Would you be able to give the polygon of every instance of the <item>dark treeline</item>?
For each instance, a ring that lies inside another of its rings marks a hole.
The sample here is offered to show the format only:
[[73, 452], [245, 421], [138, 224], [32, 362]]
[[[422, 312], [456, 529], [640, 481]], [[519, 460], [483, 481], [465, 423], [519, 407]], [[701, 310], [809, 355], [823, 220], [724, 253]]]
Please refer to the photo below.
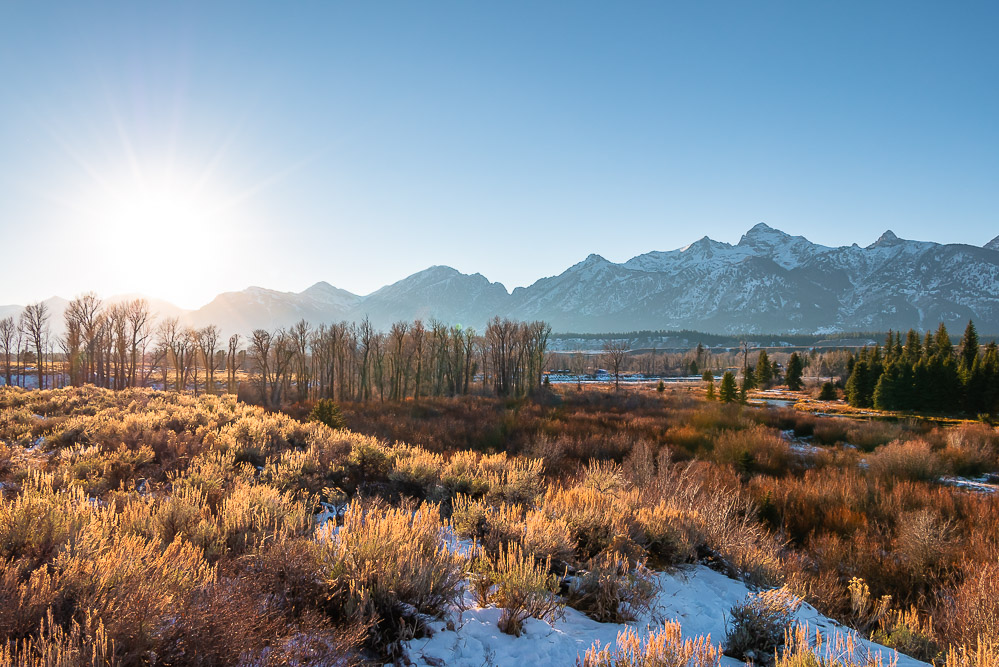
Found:
[[879, 340], [885, 336], [885, 332], [861, 332], [857, 331], [820, 334], [766, 333], [744, 334], [714, 334], [691, 330], [643, 330], [618, 333], [556, 333], [551, 337], [556, 341], [574, 340], [589, 341], [627, 340], [640, 345], [650, 344], [654, 341], [674, 341], [678, 344], [693, 345], [699, 343], [707, 346], [737, 348], [749, 341], [758, 346], [778, 346], [785, 344], [802, 347], [808, 347], [820, 341], [853, 341], [861, 339]]
[[397, 322], [386, 332], [376, 331], [367, 319], [359, 324], [344, 322], [314, 326], [304, 320], [287, 329], [253, 331], [245, 339], [238, 334], [223, 340], [218, 327], [210, 325], [199, 329], [183, 326], [177, 317], [156, 322], [146, 300], [106, 304], [90, 292], [71, 301], [64, 314], [65, 335], [57, 338], [49, 335], [49, 315], [43, 305], [28, 306], [18, 321], [11, 317], [0, 320], [0, 362], [5, 383], [24, 385], [29, 364], [34, 364], [38, 387], [92, 384], [113, 389], [157, 385], [166, 390], [213, 393], [244, 391], [244, 395], [269, 407], [324, 398], [339, 400], [398, 400], [428, 396], [450, 396], [480, 391], [516, 397], [532, 394], [541, 387], [551, 329], [545, 322], [524, 323], [493, 318], [483, 333], [434, 321]]
[[907, 410], [939, 413], [994, 414], [999, 406], [999, 351], [994, 341], [982, 347], [973, 322], [969, 322], [959, 344], [953, 344], [945, 326], [941, 324], [935, 334], [928, 331], [923, 339], [915, 330], [910, 330], [903, 340], [899, 332], [889, 332], [883, 345], [864, 349], [851, 360], [849, 378], [846, 384], [847, 402], [856, 407], [872, 407], [888, 410]]

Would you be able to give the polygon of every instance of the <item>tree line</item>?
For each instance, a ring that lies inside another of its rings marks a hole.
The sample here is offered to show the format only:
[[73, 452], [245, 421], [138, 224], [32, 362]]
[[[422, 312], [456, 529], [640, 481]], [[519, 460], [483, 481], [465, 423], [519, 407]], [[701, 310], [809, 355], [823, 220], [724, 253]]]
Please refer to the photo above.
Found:
[[883, 345], [863, 349], [850, 360], [850, 374], [846, 384], [846, 398], [850, 405], [862, 408], [872, 407], [887, 410], [905, 410], [942, 413], [993, 414], [999, 407], [999, 351], [994, 341], [982, 347], [973, 321], [969, 321], [958, 346], [954, 346], [944, 324], [940, 324], [936, 332], [927, 332], [923, 338], [914, 330], [909, 330], [904, 340], [899, 332], [889, 332]]
[[255, 399], [268, 407], [323, 398], [338, 400], [386, 400], [467, 394], [474, 390], [521, 398], [541, 388], [552, 328], [545, 322], [519, 322], [495, 317], [482, 333], [436, 321], [397, 322], [386, 332], [376, 331], [369, 320], [314, 325], [302, 320], [291, 327], [274, 330], [256, 329], [244, 337], [236, 333], [225, 340], [215, 325], [196, 328], [184, 326], [177, 317], [156, 321], [148, 303], [143, 299], [107, 304], [90, 292], [73, 299], [64, 312], [64, 336], [50, 336], [48, 307], [41, 303], [26, 307], [19, 318], [0, 318], [0, 355], [5, 383], [25, 386], [29, 365], [33, 363], [38, 387], [91, 384], [112, 389], [158, 385], [166, 390], [214, 393], [251, 391]]

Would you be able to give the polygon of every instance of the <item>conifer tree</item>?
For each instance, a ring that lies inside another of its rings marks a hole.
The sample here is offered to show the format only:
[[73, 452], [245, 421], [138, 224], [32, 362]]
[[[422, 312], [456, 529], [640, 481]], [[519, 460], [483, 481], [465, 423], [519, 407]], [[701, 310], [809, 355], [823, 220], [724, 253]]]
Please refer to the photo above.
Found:
[[793, 391], [798, 391], [802, 388], [803, 362], [797, 352], [793, 352], [789, 360], [786, 371], [786, 380], [788, 388]]
[[760, 350], [759, 357], [756, 365], [755, 374], [755, 385], [767, 389], [773, 379], [773, 372], [768, 355], [765, 350]]
[[949, 357], [953, 355], [953, 346], [945, 325], [942, 321], [937, 330], [934, 340], [936, 349], [935, 353], [945, 357]]
[[725, 403], [731, 403], [736, 401], [738, 393], [735, 376], [731, 371], [726, 371], [723, 376], [719, 389], [719, 400]]
[[848, 403], [852, 406], [862, 408], [871, 406], [871, 395], [867, 392], [867, 388], [870, 382], [870, 362], [865, 358], [866, 348], [862, 353], [862, 357], [856, 361], [846, 384], [846, 394]]
[[714, 376], [709, 370], [705, 370], [701, 379], [707, 384], [706, 391], [706, 396], [708, 400], [715, 400], [715, 395]]
[[906, 361], [911, 365], [915, 365], [920, 359], [922, 352], [920, 341], [918, 334], [914, 329], [910, 329], [907, 334], [905, 346], [903, 348]]
[[961, 341], [960, 357], [961, 365], [961, 371], [965, 373], [970, 373], [979, 355], [979, 339], [973, 321], [969, 321]]

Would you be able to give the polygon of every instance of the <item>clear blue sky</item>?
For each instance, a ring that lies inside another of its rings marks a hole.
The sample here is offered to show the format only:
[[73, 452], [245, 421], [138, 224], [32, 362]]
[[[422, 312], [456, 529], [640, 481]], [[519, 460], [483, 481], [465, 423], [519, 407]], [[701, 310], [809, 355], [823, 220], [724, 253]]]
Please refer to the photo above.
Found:
[[483, 274], [512, 288], [561, 271], [593, 251], [617, 262], [650, 250], [671, 250], [705, 235], [732, 243], [759, 221], [828, 245], [872, 242], [887, 227], [903, 237], [980, 245], [999, 233], [999, 7], [995, 2], [660, 2], [533, 2], [99, 3], [0, 3], [0, 225], [4, 248], [0, 303], [18, 303], [93, 289], [106, 294], [141, 291], [195, 308], [220, 291], [256, 285], [298, 291], [320, 279], [361, 294], [435, 263]]

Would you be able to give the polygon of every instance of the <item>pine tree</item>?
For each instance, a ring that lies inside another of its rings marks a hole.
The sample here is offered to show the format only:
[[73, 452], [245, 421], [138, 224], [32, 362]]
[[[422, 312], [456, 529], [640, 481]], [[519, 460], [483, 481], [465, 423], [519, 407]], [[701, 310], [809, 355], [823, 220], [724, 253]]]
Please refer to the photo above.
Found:
[[767, 388], [773, 379], [773, 373], [769, 358], [765, 350], [760, 350], [759, 357], [756, 365], [755, 376], [755, 385], [763, 388]]
[[970, 373], [979, 355], [979, 339], [973, 321], [969, 320], [961, 341], [960, 359], [962, 372], [966, 373]]
[[946, 328], [945, 324], [941, 322], [934, 338], [936, 353], [945, 357], [949, 357], [953, 355], [953, 346]]
[[[867, 359], [862, 357], [855, 364], [846, 384], [846, 395], [848, 403], [854, 407], [864, 408], [871, 406], [871, 395], [866, 391], [869, 384], [870, 364]], [[865, 356], [866, 350], [860, 354]]]
[[906, 341], [904, 348], [904, 353], [907, 363], [913, 366], [918, 362], [922, 354], [922, 350], [918, 333], [914, 329], [910, 329], [907, 334]]
[[803, 365], [801, 358], [797, 352], [793, 352], [789, 360], [786, 371], [786, 382], [789, 389], [793, 391], [799, 391], [802, 387]]
[[706, 396], [708, 400], [715, 400], [714, 374], [710, 371], [705, 369], [701, 379], [706, 383]]
[[835, 386], [832, 382], [828, 381], [822, 384], [819, 396], [819, 400], [828, 401], [837, 400], [837, 394]]
[[318, 421], [328, 426], [333, 429], [341, 429], [345, 427], [345, 422], [339, 407], [332, 399], [320, 399], [315, 404], [309, 416], [310, 421]]
[[731, 403], [736, 401], [738, 393], [735, 376], [731, 371], [726, 371], [723, 376], [719, 389], [719, 400], [725, 403]]

